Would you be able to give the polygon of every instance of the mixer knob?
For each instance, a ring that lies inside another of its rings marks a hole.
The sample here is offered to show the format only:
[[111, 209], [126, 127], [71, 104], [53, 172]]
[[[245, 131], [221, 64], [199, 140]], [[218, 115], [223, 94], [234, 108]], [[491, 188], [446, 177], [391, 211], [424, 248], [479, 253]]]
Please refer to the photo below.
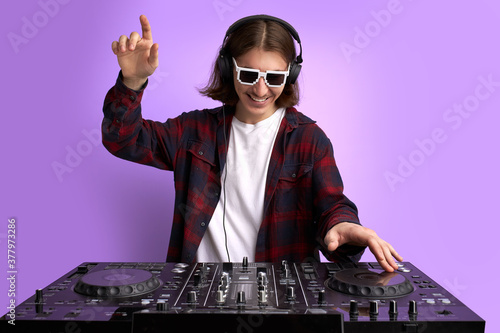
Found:
[[326, 294], [324, 289], [321, 289], [318, 294], [318, 304], [321, 305], [326, 303]]
[[266, 290], [259, 290], [258, 295], [258, 296], [259, 305], [265, 305], [267, 302], [267, 295], [265, 291]]
[[240, 304], [244, 304], [246, 303], [246, 299], [245, 292], [243, 291], [239, 291], [237, 294], [237, 304], [242, 305]]
[[35, 295], [35, 302], [36, 304], [40, 304], [43, 303], [43, 290], [41, 289], [37, 289]]
[[187, 301], [189, 304], [193, 304], [197, 302], [197, 296], [196, 291], [189, 291], [187, 295]]
[[417, 308], [417, 304], [416, 301], [412, 300], [409, 303], [409, 308], [408, 313], [410, 317], [410, 320], [416, 320], [416, 318], [418, 314]]
[[199, 273], [195, 273], [197, 274], [194, 274], [194, 286], [197, 286], [195, 287], [199, 286], [199, 285], [201, 281], [201, 275]]
[[291, 301], [295, 300], [296, 296], [295, 294], [295, 290], [293, 286], [288, 286], [287, 288], [287, 292], [286, 296], [289, 301]]
[[390, 303], [389, 312], [390, 320], [396, 320], [398, 315], [397, 301], [391, 300]]
[[223, 304], [225, 302], [224, 293], [222, 290], [218, 290], [216, 294], [216, 302], [219, 304]]
[[229, 283], [229, 276], [228, 274], [224, 272], [221, 277], [219, 284], [222, 288], [227, 288], [227, 287]]
[[376, 301], [370, 301], [369, 304], [370, 304], [369, 309], [369, 314], [371, 319], [376, 319], [379, 313], [378, 306], [378, 302]]
[[409, 303], [409, 309], [408, 313], [411, 315], [415, 315], [418, 314], [417, 308], [417, 304], [416, 301], [412, 300]]
[[259, 285], [267, 285], [268, 281], [267, 274], [263, 272], [259, 272], [258, 275], [258, 281], [257, 281]]
[[44, 307], [43, 303], [37, 303], [39, 304], [35, 304], [35, 310], [37, 314], [41, 314], [44, 313]]
[[350, 303], [350, 308], [349, 313], [351, 317], [353, 317], [357, 318], [357, 317], [359, 314], [358, 306], [358, 302], [354, 300], [351, 300]]
[[246, 257], [243, 257], [242, 267], [245, 268], [249, 267], [248, 266], [248, 257], [244, 256]]
[[157, 302], [156, 306], [156, 310], [160, 312], [163, 312], [168, 311], [169, 307], [169, 304], [166, 302]]

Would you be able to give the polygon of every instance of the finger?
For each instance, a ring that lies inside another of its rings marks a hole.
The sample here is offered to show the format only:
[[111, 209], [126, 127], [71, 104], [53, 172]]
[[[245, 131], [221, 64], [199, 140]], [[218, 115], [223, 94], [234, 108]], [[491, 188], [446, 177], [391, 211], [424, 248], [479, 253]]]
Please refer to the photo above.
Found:
[[159, 51], [159, 45], [156, 43], [151, 46], [149, 59], [148, 60], [151, 66], [154, 68], [158, 67], [159, 61], [159, 54], [158, 49]]
[[128, 39], [128, 37], [124, 35], [121, 35], [118, 41], [118, 51], [120, 52], [124, 52], [126, 51], [126, 47]]
[[145, 15], [141, 15], [140, 18], [141, 25], [142, 29], [142, 38], [145, 39], [151, 40], [153, 39], [152, 34], [150, 23]]
[[328, 244], [327, 242], [327, 247], [330, 252], [331, 252], [335, 251], [338, 247], [339, 246], [339, 242], [336, 240], [330, 240]]
[[134, 50], [137, 44], [140, 39], [140, 35], [136, 32], [132, 32], [128, 41], [128, 49], [132, 51], [133, 50]]
[[368, 245], [371, 252], [372, 252], [376, 259], [383, 269], [389, 272], [393, 272], [395, 270], [388, 263], [386, 259], [386, 257], [382, 248], [378, 242], [373, 240], [374, 241], [370, 241]]
[[403, 261], [403, 257], [397, 253], [393, 247], [393, 246], [389, 244], [389, 245], [391, 252], [392, 256], [397, 259], [400, 263], [401, 262]]
[[117, 41], [113, 41], [112, 44], [112, 50], [115, 55], [118, 54], [118, 43]]
[[331, 228], [327, 233], [324, 239], [324, 242], [328, 250], [332, 252], [336, 250], [340, 244], [339, 243], [339, 234], [336, 228]]
[[384, 253], [387, 264], [394, 270], [397, 270], [398, 268], [398, 267], [393, 257], [390, 249], [388, 244], [385, 244], [381, 246]]

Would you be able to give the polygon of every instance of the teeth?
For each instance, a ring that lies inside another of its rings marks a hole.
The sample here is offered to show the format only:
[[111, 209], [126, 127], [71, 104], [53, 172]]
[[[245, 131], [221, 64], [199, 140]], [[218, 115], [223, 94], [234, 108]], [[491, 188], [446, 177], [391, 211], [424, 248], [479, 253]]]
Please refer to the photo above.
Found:
[[252, 100], [259, 102], [264, 102], [264, 101], [268, 99], [266, 98], [262, 99], [258, 99], [251, 96], [250, 96]]

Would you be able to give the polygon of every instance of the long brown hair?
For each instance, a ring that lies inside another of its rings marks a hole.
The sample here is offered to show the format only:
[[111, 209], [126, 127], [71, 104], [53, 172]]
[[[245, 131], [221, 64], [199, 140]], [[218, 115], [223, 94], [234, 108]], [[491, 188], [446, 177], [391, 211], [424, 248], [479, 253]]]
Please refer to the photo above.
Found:
[[[221, 48], [225, 48], [225, 53], [232, 57], [236, 58], [255, 48], [279, 53], [287, 63], [291, 63], [296, 57], [296, 52], [293, 38], [287, 30], [280, 24], [274, 21], [262, 20], [254, 20], [242, 26], [230, 34]], [[216, 58], [213, 65], [213, 69], [208, 83], [204, 88], [198, 89], [201, 94], [228, 105], [234, 106], [238, 102], [239, 98], [236, 92], [233, 79], [225, 81], [223, 81], [219, 64]], [[297, 105], [299, 101], [299, 91], [298, 82], [292, 84], [286, 83], [283, 92], [276, 101], [277, 107], [291, 107]], [[231, 79], [233, 76], [233, 68], [231, 63]]]

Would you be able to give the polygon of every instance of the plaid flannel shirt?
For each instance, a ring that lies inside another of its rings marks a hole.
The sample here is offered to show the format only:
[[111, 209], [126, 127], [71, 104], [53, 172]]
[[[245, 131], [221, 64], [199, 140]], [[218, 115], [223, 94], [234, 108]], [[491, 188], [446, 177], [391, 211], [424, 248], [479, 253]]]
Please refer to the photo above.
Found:
[[[113, 155], [131, 161], [174, 172], [175, 192], [175, 202], [171, 235], [167, 258], [171, 262], [191, 262], [195, 260], [198, 247], [218, 202], [221, 191], [221, 174], [226, 158], [227, 146], [224, 134], [229, 138], [234, 108], [226, 106], [222, 113], [222, 107], [188, 112], [162, 123], [143, 119], [141, 113], [141, 99], [147, 83], [138, 91], [129, 89], [123, 84], [120, 74], [115, 85], [107, 93], [103, 107], [104, 117], [102, 125], [103, 144]], [[334, 159], [332, 145], [322, 130], [310, 119], [293, 108], [288, 108], [277, 135], [268, 170], [265, 193], [264, 217], [258, 233], [255, 261], [277, 262], [284, 260], [299, 262], [319, 259], [319, 249], [328, 260], [339, 262], [359, 261], [365, 247], [343, 245], [332, 253], [326, 249], [323, 239], [330, 228], [341, 222], [359, 223], [356, 206], [343, 194], [343, 184]]]

